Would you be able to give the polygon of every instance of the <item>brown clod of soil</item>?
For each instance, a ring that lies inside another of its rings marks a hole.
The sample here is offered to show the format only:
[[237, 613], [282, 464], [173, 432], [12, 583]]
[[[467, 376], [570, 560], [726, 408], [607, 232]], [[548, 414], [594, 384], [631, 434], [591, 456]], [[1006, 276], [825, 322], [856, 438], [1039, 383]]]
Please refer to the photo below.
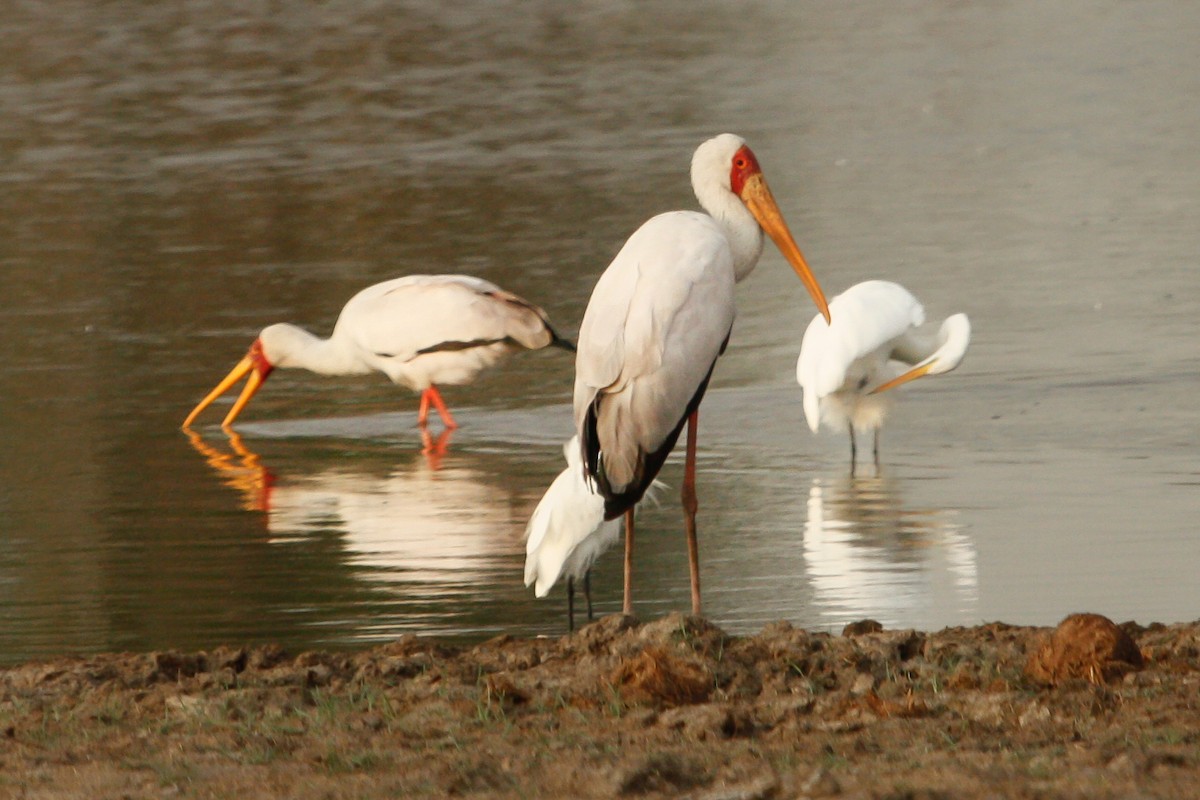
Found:
[[1033, 650], [1026, 664], [1025, 674], [1038, 683], [1057, 685], [1069, 679], [1083, 679], [1097, 685], [1118, 680], [1128, 673], [1143, 668], [1144, 662], [1142, 654], [1128, 634], [1107, 618], [1098, 614], [1082, 613], [1069, 616]]
[[610, 682], [627, 704], [649, 705], [663, 707], [669, 707], [703, 702], [707, 700], [713, 688], [713, 678], [702, 665], [673, 653], [661, 646], [649, 646], [634, 657], [623, 660], [611, 673]]
[[842, 631], [842, 635], [846, 637], [851, 637], [880, 632], [883, 631], [883, 625], [877, 621], [872, 619], [865, 619], [845, 625]]

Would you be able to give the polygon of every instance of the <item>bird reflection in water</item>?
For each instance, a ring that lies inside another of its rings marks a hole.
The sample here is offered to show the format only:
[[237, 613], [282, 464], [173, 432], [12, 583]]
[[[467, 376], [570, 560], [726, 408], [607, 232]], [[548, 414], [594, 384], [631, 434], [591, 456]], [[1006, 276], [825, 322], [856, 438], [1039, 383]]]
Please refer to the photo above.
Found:
[[218, 474], [226, 485], [238, 491], [242, 498], [241, 508], [248, 511], [269, 511], [271, 504], [271, 492], [276, 477], [261, 461], [261, 457], [246, 446], [240, 435], [231, 430], [226, 432], [230, 446], [230, 452], [224, 452], [206, 442], [194, 431], [189, 429], [184, 432], [192, 446]]
[[[243, 496], [242, 509], [250, 511], [271, 511], [271, 491], [275, 483], [274, 473], [262, 463], [260, 456], [248, 447], [240, 435], [231, 429], [224, 430], [230, 445], [230, 452], [223, 452], [204, 441], [201, 436], [190, 429], [185, 428], [184, 432], [193, 448], [202, 455], [211, 467], [221, 476], [224, 483], [238, 491]], [[421, 429], [422, 451], [430, 470], [440, 469], [448, 448], [454, 429], [446, 428], [435, 437], [426, 429]]]
[[804, 560], [815, 598], [829, 624], [841, 624], [870, 616], [888, 625], [931, 628], [973, 620], [978, 603], [977, 559], [974, 545], [954, 520], [950, 509], [905, 507], [898, 480], [876, 476], [869, 478], [846, 478], [823, 485], [822, 479], [815, 479], [810, 489], [804, 535]]
[[[234, 433], [228, 432], [230, 451], [226, 453], [189, 432], [189, 440], [226, 484], [240, 492], [244, 509], [265, 513], [270, 542], [280, 546], [336, 536], [347, 563], [362, 579], [394, 585], [410, 597], [428, 598], [458, 591], [476, 592], [513, 579], [524, 555], [522, 533], [529, 508], [510, 491], [485, 480], [496, 471], [472, 464], [472, 456], [455, 453], [450, 464], [441, 462], [448, 431], [441, 431], [410, 464], [383, 468], [382, 473], [368, 471], [370, 467], [347, 467], [344, 463], [303, 476], [279, 476]], [[441, 439], [442, 454], [435, 453]]]
[[442, 463], [448, 449], [449, 444], [454, 432], [455, 428], [444, 428], [435, 438], [427, 428], [422, 428], [420, 432], [422, 443], [422, 452], [430, 469], [435, 470], [441, 469]]

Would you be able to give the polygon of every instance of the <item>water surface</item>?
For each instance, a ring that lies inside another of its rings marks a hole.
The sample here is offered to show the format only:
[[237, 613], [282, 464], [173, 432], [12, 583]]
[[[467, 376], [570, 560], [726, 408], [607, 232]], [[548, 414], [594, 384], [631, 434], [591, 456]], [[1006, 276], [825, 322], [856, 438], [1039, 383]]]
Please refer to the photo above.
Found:
[[[1200, 240], [1200, 7], [1171, 2], [843, 4], [550, 3], [376, 4], [234, 9], [181, 0], [151, 5], [119, 1], [69, 14], [38, 4], [14, 7], [0, 25], [0, 346], [0, 658], [276, 640], [291, 646], [346, 646], [417, 631], [465, 639], [562, 630], [562, 592], [539, 602], [521, 584], [523, 523], [561, 464], [560, 442], [570, 434], [570, 359], [560, 352], [530, 354], [447, 396], [463, 425], [438, 463], [423, 456], [413, 396], [376, 378], [333, 380], [278, 370], [229, 441], [210, 419], [189, 440], [177, 425], [267, 323], [288, 320], [327, 333], [344, 301], [368, 283], [417, 272], [468, 272], [539, 302], [572, 335], [597, 277], [628, 234], [653, 212], [694, 205], [686, 177], [691, 150], [706, 137], [730, 129], [749, 139], [808, 258], [829, 295], [868, 277], [899, 280], [922, 298], [932, 319], [965, 310], [973, 320], [974, 344], [958, 372], [905, 390], [883, 438], [883, 472], [849, 479], [844, 438], [806, 430], [793, 375], [801, 335], [814, 309], [778, 254], [769, 248], [757, 273], [739, 288], [740, 318], [701, 415], [700, 525], [706, 612], [730, 631], [750, 631], [775, 618], [826, 630], [868, 615], [892, 626], [940, 627], [995, 619], [1047, 625], [1078, 609], [1145, 621], [1193, 619], [1200, 604], [1197, 457], [1200, 294], [1194, 268]], [[688, 607], [686, 559], [675, 498], [681, 466], [672, 460], [662, 476], [673, 488], [642, 516], [636, 600], [644, 617]], [[598, 564], [595, 592], [603, 613], [619, 607], [619, 553]]]

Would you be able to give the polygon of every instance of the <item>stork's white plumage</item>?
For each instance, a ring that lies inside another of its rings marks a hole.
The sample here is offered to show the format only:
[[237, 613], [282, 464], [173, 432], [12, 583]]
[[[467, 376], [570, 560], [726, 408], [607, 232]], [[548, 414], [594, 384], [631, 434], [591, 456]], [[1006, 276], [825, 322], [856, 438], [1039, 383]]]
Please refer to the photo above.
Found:
[[687, 422], [689, 435], [682, 492], [691, 568], [693, 613], [700, 613], [698, 558], [695, 531], [695, 447], [697, 410], [714, 366], [729, 337], [735, 313], [734, 285], [752, 271], [762, 252], [764, 231], [771, 236], [808, 288], [821, 312], [827, 313], [825, 298], [786, 226], [753, 154], [739, 136], [724, 134], [702, 143], [693, 156], [691, 174], [694, 191], [705, 212], [677, 211], [653, 217], [632, 235], [596, 284], [581, 325], [574, 392], [575, 422], [585, 480], [603, 499], [605, 520], [626, 517], [625, 612], [631, 614], [632, 509], [648, 489]]
[[249, 373], [246, 386], [221, 425], [228, 429], [274, 368], [301, 368], [325, 375], [346, 375], [382, 372], [396, 383], [422, 393], [418, 422], [425, 426], [430, 403], [437, 409], [448, 429], [456, 426], [436, 387], [470, 383], [480, 372], [515, 351], [539, 349], [553, 344], [575, 349], [553, 330], [543, 309], [487, 281], [466, 275], [410, 275], [363, 288], [346, 303], [329, 338], [325, 340], [286, 322], [265, 327], [245, 358], [228, 375], [185, 419], [185, 429], [218, 397]]
[[[797, 365], [797, 380], [802, 388], [805, 417], [814, 433], [822, 423], [836, 430], [849, 429], [851, 442], [851, 471], [853, 475], [856, 458], [855, 432], [873, 432], [875, 464], [878, 469], [878, 434], [890, 403], [881, 393], [918, 377], [949, 372], [961, 363], [970, 341], [970, 325], [966, 314], [955, 314], [945, 319], [936, 336], [919, 331], [926, 318], [922, 305], [907, 289], [893, 282], [874, 280], [856, 284], [830, 301], [831, 324], [817, 314], [805, 332]], [[912, 366], [908, 371], [898, 375], [893, 361]]]

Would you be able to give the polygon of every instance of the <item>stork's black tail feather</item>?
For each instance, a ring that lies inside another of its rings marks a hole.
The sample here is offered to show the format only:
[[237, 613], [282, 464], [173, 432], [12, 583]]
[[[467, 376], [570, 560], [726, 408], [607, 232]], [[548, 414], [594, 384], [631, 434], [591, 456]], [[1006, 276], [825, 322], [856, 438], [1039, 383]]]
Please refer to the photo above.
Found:
[[560, 348], [573, 353], [577, 351], [576, 344], [570, 340], [562, 337], [552, 328], [548, 328], [552, 338], [549, 346]]

